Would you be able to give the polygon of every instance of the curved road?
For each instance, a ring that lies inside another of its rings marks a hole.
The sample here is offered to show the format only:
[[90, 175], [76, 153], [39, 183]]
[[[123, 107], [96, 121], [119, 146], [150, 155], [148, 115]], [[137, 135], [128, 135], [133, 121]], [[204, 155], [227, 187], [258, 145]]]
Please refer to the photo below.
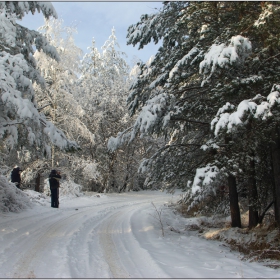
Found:
[[[63, 205], [60, 209], [45, 208], [37, 213], [32, 210], [17, 214], [7, 214], [1, 219], [0, 226], [1, 233], [0, 238], [1, 251], [0, 256], [0, 278], [116, 278], [171, 277], [163, 272], [153, 260], [147, 251], [141, 247], [134, 235], [133, 228], [134, 218], [134, 214], [151, 207], [151, 201], [162, 204], [168, 200], [168, 196], [164, 194], [160, 195], [134, 195], [124, 194], [116, 196], [116, 199], [105, 201], [101, 199], [99, 203], [77, 208], [73, 206], [63, 209]], [[134, 252], [140, 252], [139, 256]]]
[[[198, 237], [195, 233], [184, 231], [184, 221], [166, 208], [163, 212], [163, 217], [165, 229], [165, 235], [162, 239], [159, 221], [153, 218], [156, 213], [151, 201], [158, 207], [171, 200], [173, 196], [159, 192], [145, 191], [137, 193], [117, 194], [110, 194], [100, 197], [83, 197], [61, 201], [61, 208], [57, 209], [46, 206], [37, 205], [32, 209], [17, 214], [11, 213], [4, 214], [0, 212], [0, 278], [222, 278], [279, 278], [280, 272], [257, 263], [241, 262], [239, 253], [234, 253], [217, 241], [208, 241]], [[180, 234], [167, 229], [167, 222], [183, 227]]]

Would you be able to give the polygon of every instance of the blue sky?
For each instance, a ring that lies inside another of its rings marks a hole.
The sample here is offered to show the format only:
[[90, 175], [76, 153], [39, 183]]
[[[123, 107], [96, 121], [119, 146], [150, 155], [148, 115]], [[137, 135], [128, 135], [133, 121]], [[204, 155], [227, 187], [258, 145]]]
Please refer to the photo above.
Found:
[[[93, 1], [89, 2], [84, 2], [79, 1], [75, 2], [52, 2], [59, 18], [63, 19], [65, 26], [76, 26], [78, 32], [75, 36], [75, 44], [85, 52], [87, 52], [87, 47], [91, 46], [92, 38], [94, 37], [98, 50], [101, 51], [101, 47], [110, 35], [113, 27], [115, 28], [118, 41], [120, 46], [120, 50], [126, 53], [128, 57], [127, 61], [131, 66], [134, 56], [146, 62], [151, 55], [155, 54], [159, 48], [159, 44], [156, 45], [152, 42], [142, 50], [138, 51], [138, 46], [126, 45], [126, 36], [129, 25], [134, 24], [138, 22], [142, 14], [148, 14], [155, 13], [157, 8], [158, 9], [162, 7], [162, 2], [137, 2], [133, 1], [115, 2], [104, 1], [100, 2]], [[37, 13], [33, 15], [30, 13], [23, 18], [23, 20], [18, 23], [32, 29], [36, 30], [45, 23], [42, 13]]]

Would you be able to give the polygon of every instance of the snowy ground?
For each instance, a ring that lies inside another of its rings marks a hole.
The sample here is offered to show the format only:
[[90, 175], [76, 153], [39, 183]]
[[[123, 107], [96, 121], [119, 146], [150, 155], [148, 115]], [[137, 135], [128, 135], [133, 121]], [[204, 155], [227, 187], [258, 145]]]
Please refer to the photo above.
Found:
[[[76, 197], [61, 197], [60, 202], [60, 209], [54, 209], [50, 207], [50, 198], [41, 196], [34, 192], [29, 191], [35, 206], [20, 213], [0, 213], [0, 278], [280, 278], [280, 270], [266, 267], [260, 264], [241, 261], [240, 253], [232, 252], [220, 242], [206, 240], [197, 236], [197, 232], [184, 230], [188, 220], [174, 213], [171, 208], [166, 206], [168, 202], [175, 202], [177, 196], [156, 191], [146, 191], [118, 194], [106, 194]], [[163, 238], [160, 222], [156, 210], [161, 211], [161, 219], [165, 230]], [[156, 208], [151, 203], [155, 204]]]

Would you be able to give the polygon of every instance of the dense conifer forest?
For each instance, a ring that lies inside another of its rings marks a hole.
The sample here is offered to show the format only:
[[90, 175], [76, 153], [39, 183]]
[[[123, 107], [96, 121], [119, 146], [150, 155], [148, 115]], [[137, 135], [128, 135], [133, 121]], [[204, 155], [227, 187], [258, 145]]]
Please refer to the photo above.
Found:
[[[188, 2], [162, 2], [162, 8], [153, 13], [143, 15], [127, 28], [127, 43], [140, 49], [145, 48], [150, 44], [162, 42], [156, 54], [147, 62], [137, 61], [132, 69], [127, 64], [124, 53], [120, 50], [114, 28], [101, 49], [96, 49], [94, 37], [88, 53], [84, 54], [75, 44], [73, 34], [78, 30], [64, 25], [63, 20], [58, 18], [51, 2], [0, 2], [0, 58], [1, 62], [0, 103], [0, 160], [1, 188], [8, 188], [11, 169], [17, 164], [23, 169], [22, 184], [42, 193], [43, 183], [51, 169], [60, 169], [69, 182], [81, 185], [83, 190], [97, 192], [124, 192], [151, 189], [161, 189], [171, 193], [179, 188], [185, 192], [177, 204], [186, 215], [231, 215], [231, 227], [243, 228], [241, 217], [244, 209], [248, 212], [248, 228], [252, 229], [269, 219], [276, 227], [280, 226], [280, 73], [280, 6], [278, 2], [209, 2], [194, 1]], [[30, 11], [34, 13], [41, 11], [46, 19], [45, 24], [37, 31], [27, 29], [15, 21]]]

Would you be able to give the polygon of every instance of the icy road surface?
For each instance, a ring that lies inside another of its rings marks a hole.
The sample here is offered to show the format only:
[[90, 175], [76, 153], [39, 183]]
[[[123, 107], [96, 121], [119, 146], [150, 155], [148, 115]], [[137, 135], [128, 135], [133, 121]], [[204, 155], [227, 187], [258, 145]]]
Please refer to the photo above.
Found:
[[[215, 241], [208, 241], [196, 236], [195, 232], [183, 231], [185, 219], [175, 214], [170, 208], [163, 205], [173, 200], [177, 197], [157, 191], [144, 191], [124, 194], [109, 194], [98, 196], [87, 196], [61, 199], [60, 208], [56, 209], [51, 208], [48, 200], [45, 205], [35, 205], [33, 209], [27, 210], [21, 213], [0, 213], [0, 278], [7, 278], [247, 278], [280, 278], [279, 270], [265, 267], [260, 264], [241, 261], [238, 253], [233, 253], [226, 247]], [[165, 234], [162, 238], [160, 222], [154, 217], [157, 213], [151, 203], [155, 204], [158, 210], [162, 210], [162, 218]], [[170, 227], [180, 229], [180, 233], [170, 230]]]

